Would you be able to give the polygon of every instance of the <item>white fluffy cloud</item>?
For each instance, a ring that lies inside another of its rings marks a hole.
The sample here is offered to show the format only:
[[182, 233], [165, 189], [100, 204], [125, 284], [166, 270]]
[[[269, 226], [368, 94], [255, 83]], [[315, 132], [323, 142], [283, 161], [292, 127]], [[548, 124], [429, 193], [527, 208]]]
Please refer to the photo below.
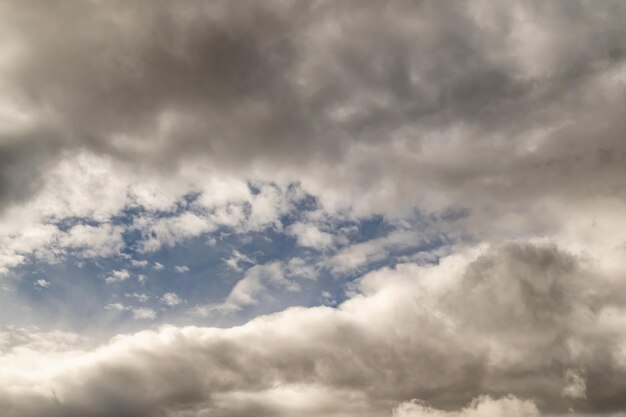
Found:
[[105, 278], [105, 283], [110, 284], [121, 282], [126, 280], [130, 278], [130, 274], [127, 270], [123, 269], [119, 270], [114, 270], [110, 275]]

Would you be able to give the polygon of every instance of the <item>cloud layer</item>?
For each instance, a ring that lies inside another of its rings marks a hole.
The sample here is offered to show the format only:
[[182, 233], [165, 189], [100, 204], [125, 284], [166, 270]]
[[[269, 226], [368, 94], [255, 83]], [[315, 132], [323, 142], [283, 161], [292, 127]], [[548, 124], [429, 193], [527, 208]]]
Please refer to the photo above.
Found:
[[[277, 293], [295, 295], [323, 279], [333, 280], [335, 292], [321, 292], [329, 306], [291, 308], [235, 327], [156, 326], [99, 343], [68, 331], [9, 326], [0, 335], [0, 408], [6, 417], [159, 417], [258, 416], [533, 417], [553, 415], [611, 415], [626, 412], [626, 268], [625, 179], [626, 7], [618, 0], [496, 1], [338, 1], [118, 0], [0, 1], [0, 86], [0, 291], [32, 291], [45, 306], [65, 287], [41, 272], [58, 265], [103, 262], [92, 290], [118, 292], [102, 302], [101, 314], [151, 324], [167, 312], [188, 309], [198, 317], [232, 313], [264, 303], [282, 305]], [[154, 292], [143, 291], [151, 273], [172, 271], [172, 280], [194, 286], [202, 272], [182, 248], [195, 238], [207, 252], [235, 234], [239, 240], [216, 262], [235, 277], [216, 274], [202, 278], [223, 283], [205, 305], [192, 305], [183, 287], [154, 284]], [[20, 290], [20, 280], [29, 264], [40, 268]]]
[[225, 329], [190, 327], [171, 327], [115, 338], [97, 349], [85, 351], [61, 338], [41, 346], [28, 341], [3, 348], [0, 399], [7, 416], [197, 416], [290, 415], [325, 416], [390, 415], [393, 409], [396, 416], [496, 416], [500, 415], [539, 416], [539, 411], [562, 414], [573, 408], [576, 412], [609, 413], [623, 410], [626, 374], [624, 285], [597, 269], [594, 264], [548, 245], [510, 244], [501, 247], [477, 248], [465, 254], [447, 257], [437, 266], [403, 265], [366, 274], [359, 283], [359, 294], [337, 308], [296, 308], [257, 318], [242, 326]]
[[[140, 226], [163, 237], [145, 242], [146, 251], [178, 242], [178, 230], [191, 234], [211, 231], [223, 224], [238, 225], [245, 216], [244, 201], [256, 206], [251, 225], [271, 224], [283, 209], [272, 195], [250, 196], [247, 181], [287, 184], [298, 183], [330, 212], [347, 211], [358, 216], [378, 213], [401, 217], [414, 210], [469, 209], [470, 234], [487, 239], [553, 232], [564, 227], [561, 210], [584, 201], [623, 200], [624, 154], [622, 105], [624, 98], [624, 8], [617, 0], [593, 4], [585, 1], [515, 2], [505, 5], [485, 0], [466, 2], [320, 2], [292, 1], [245, 2], [236, 6], [226, 1], [169, 3], [148, 1], [126, 2], [107, 1], [59, 3], [1, 2], [2, 36], [11, 40], [0, 53], [0, 82], [3, 99], [0, 105], [0, 208], [3, 220], [0, 237], [6, 252], [0, 253], [0, 262], [14, 267], [43, 240], [90, 255], [113, 254], [120, 250], [120, 230], [106, 225], [57, 236], [49, 220], [86, 216], [105, 222], [128, 207], [171, 208], [185, 194], [202, 193], [205, 207], [218, 208], [210, 222], [188, 215], [166, 220], [144, 219]], [[330, 235], [310, 224], [291, 227], [302, 245], [324, 248], [333, 243]]]
[[169, 3], [148, 1], [128, 3], [110, 1], [33, 4], [29, 2], [2, 2], [3, 35], [11, 40], [2, 56], [4, 128], [2, 132], [2, 206], [24, 199], [37, 189], [42, 175], [64, 155], [82, 150], [105, 155], [153, 170], [171, 172], [194, 159], [224, 172], [273, 180], [299, 180], [329, 204], [352, 205], [361, 211], [398, 211], [417, 205], [427, 207], [511, 200], [518, 204], [530, 198], [578, 198], [589, 193], [622, 193], [623, 160], [621, 104], [624, 96], [624, 9], [619, 2], [590, 3], [585, 1], [515, 2], [504, 5], [492, 1], [452, 2], [307, 2], [293, 1], [245, 2], [235, 6], [226, 1]]

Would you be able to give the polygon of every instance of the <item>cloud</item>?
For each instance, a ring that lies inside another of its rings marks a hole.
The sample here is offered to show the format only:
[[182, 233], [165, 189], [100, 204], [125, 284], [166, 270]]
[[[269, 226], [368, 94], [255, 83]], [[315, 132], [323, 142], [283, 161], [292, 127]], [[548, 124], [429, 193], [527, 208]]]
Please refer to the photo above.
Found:
[[35, 281], [33, 285], [37, 288], [46, 288], [50, 286], [51, 284], [50, 282], [44, 279], [40, 279], [36, 281]]
[[123, 228], [119, 226], [113, 226], [109, 224], [96, 226], [82, 225], [77, 225], [61, 236], [59, 241], [59, 245], [64, 248], [78, 250], [81, 257], [89, 258], [100, 257], [107, 257], [119, 254], [124, 245], [122, 234]]
[[233, 288], [222, 305], [220, 309], [226, 311], [240, 310], [243, 307], [257, 304], [259, 296], [268, 296], [268, 289], [275, 288], [281, 288], [290, 291], [298, 291], [299, 287], [297, 283], [285, 277], [282, 262], [273, 262], [267, 264], [254, 266], [247, 270], [245, 275]]
[[[223, 231], [239, 234], [264, 231], [295, 236], [305, 259], [308, 247], [333, 251], [321, 263], [273, 261], [254, 255], [257, 265], [234, 253], [226, 265], [244, 274], [221, 303], [197, 308], [199, 312], [232, 312], [255, 306], [275, 292], [301, 290], [298, 279], [329, 271], [335, 278], [354, 277], [348, 300], [336, 307], [293, 308], [229, 329], [189, 327], [156, 329], [118, 337], [96, 348], [76, 343], [36, 330], [11, 329], [0, 337], [0, 407], [8, 417], [159, 416], [169, 417], [240, 416], [361, 416], [400, 415], [465, 416], [563, 414], [571, 409], [580, 414], [601, 415], [625, 411], [624, 268], [625, 130], [626, 11], [620, 1], [418, 1], [282, 1], [246, 2], [82, 1], [61, 2], [0, 2], [0, 102], [0, 275], [13, 279], [28, 261], [55, 263], [76, 259], [129, 258], [127, 251], [154, 255], [196, 237], [208, 242]], [[352, 222], [378, 215], [394, 224], [416, 216], [436, 226], [401, 228], [366, 242], [347, 242], [325, 224], [303, 214], [310, 207], [322, 218]], [[105, 300], [106, 319], [128, 317], [154, 324], [158, 310], [126, 305]], [[106, 262], [106, 284], [128, 281], [131, 272]], [[369, 268], [397, 253], [408, 263], [368, 273]], [[449, 251], [429, 252], [443, 237], [453, 236]], [[143, 285], [161, 285], [160, 277], [136, 276]], [[165, 269], [156, 259], [149, 260], [154, 271]]]
[[197, 236], [215, 230], [216, 226], [212, 224], [206, 219], [199, 215], [189, 212], [174, 217], [163, 218], [143, 217], [135, 220], [134, 226], [143, 231], [146, 237], [141, 243], [141, 249], [145, 252], [153, 252], [159, 249], [164, 245], [172, 247], [184, 239]]
[[122, 282], [130, 278], [130, 274], [127, 270], [123, 269], [119, 269], [121, 270], [114, 270], [109, 276], [105, 278], [105, 282], [108, 284], [119, 283], [117, 282]]
[[153, 309], [142, 307], [138, 307], [140, 308], [132, 308], [129, 310], [133, 313], [133, 318], [139, 320], [151, 320], [156, 318], [156, 313]]
[[9, 225], [4, 235], [0, 230], [0, 240], [3, 244], [0, 254], [0, 272], [19, 265], [30, 257], [47, 262], [57, 262], [65, 257], [72, 256], [79, 258], [94, 258], [111, 257], [119, 254], [124, 245], [122, 236], [123, 228], [106, 224], [94, 226], [78, 224], [65, 231], [53, 224], [28, 224], [24, 230], [16, 231]]
[[[347, 9], [325, 5], [315, 13], [327, 14], [341, 31], [331, 31], [313, 14], [299, 13], [307, 47], [285, 69], [289, 90], [304, 116], [277, 125], [299, 122], [316, 130], [297, 139], [279, 135], [255, 142], [259, 129], [241, 131], [234, 149], [224, 142], [205, 138], [206, 126], [189, 123], [191, 133], [169, 126], [181, 114], [145, 109], [145, 124], [160, 120], [166, 125], [155, 146], [141, 127], [135, 131], [134, 122], [125, 119], [132, 111], [118, 113], [103, 108], [113, 129], [98, 123], [84, 128], [95, 138], [84, 143], [82, 132], [48, 146], [69, 151], [36, 156], [41, 145], [30, 139], [16, 146], [23, 155], [52, 160], [41, 165], [41, 175], [31, 168], [31, 157], [17, 158], [5, 182], [20, 181], [24, 174], [36, 187], [9, 186], [21, 205], [6, 204], [6, 223], [21, 223], [1, 231], [0, 268], [6, 272], [35, 254], [45, 259], [55, 258], [84, 239], [108, 239], [96, 246], [107, 256], [120, 252], [121, 230], [105, 222], [128, 206], [143, 207], [150, 212], [135, 223], [145, 239], [139, 244], [147, 253], [226, 224], [246, 230], [272, 225], [294, 205], [292, 195], [270, 185], [251, 193], [247, 186], [249, 180], [299, 184], [329, 210], [349, 209], [360, 215], [375, 212], [392, 215], [414, 209], [434, 210], [458, 205], [471, 207], [469, 230], [491, 238], [504, 230], [515, 237], [526, 232], [549, 231], [563, 226], [560, 213], [570, 202], [612, 196], [622, 177], [620, 141], [615, 140], [622, 119], [614, 113], [622, 81], [619, 18], [602, 20], [603, 11], [590, 11], [577, 1], [570, 12], [564, 2], [552, 7], [521, 5], [489, 12], [485, 1], [454, 9], [441, 5], [424, 10], [395, 2], [383, 15], [391, 29], [381, 30], [370, 49], [355, 41], [373, 25], [367, 23], [378, 18], [378, 8], [368, 3], [354, 20]], [[147, 76], [134, 81], [142, 86], [131, 95], [121, 69], [91, 74], [96, 80], [112, 77], [113, 91], [152, 104], [151, 86], [162, 85], [147, 75], [179, 78], [179, 74], [144, 67], [143, 53], [153, 53], [144, 38], [157, 23], [149, 19], [144, 27], [129, 29], [120, 51], [106, 36], [102, 39], [112, 56], [129, 58]], [[73, 114], [72, 96], [99, 110], [100, 95], [89, 88], [79, 91], [57, 70], [60, 84], [46, 84], [33, 74], [33, 86], [12, 71], [1, 75], [10, 80], [17, 76], [15, 95], [29, 96], [33, 89], [48, 97], [50, 85], [60, 85], [67, 100], [50, 99], [69, 132], [80, 128], [84, 119]], [[38, 33], [22, 33], [21, 26], [38, 11], [7, 7], [7, 30], [26, 51], [40, 47]], [[82, 225], [63, 237], [45, 219], [62, 219], [76, 216], [93, 218], [106, 223], [97, 227]], [[166, 83], [156, 98], [175, 107], [212, 98], [184, 93]], [[246, 20], [235, 9], [217, 13], [217, 8], [198, 13], [197, 18], [236, 26]], [[197, 31], [188, 32], [178, 13], [162, 5], [161, 11], [193, 51]], [[173, 210], [183, 194], [199, 192], [199, 205], [184, 213], [154, 216], [152, 210]], [[289, 7], [273, 3], [262, 11], [284, 23], [283, 29], [290, 31]], [[103, 20], [98, 10], [116, 10], [114, 2], [98, 9], [80, 8], [86, 19], [116, 26], [121, 22]], [[177, 64], [189, 62], [171, 51], [177, 49], [165, 42], [159, 56]], [[89, 50], [88, 38], [57, 45], [61, 51]], [[579, 37], [581, 46], [571, 47], [554, 26]], [[37, 55], [17, 55], [15, 66], [30, 68]], [[610, 36], [602, 37], [593, 32], [599, 18]], [[396, 88], [394, 68], [403, 75], [407, 88]], [[432, 110], [405, 109], [416, 103], [432, 103]], [[469, 71], [449, 74], [450, 61]], [[355, 62], [380, 62], [377, 72]], [[64, 20], [63, 12], [53, 8], [49, 19]], [[260, 101], [265, 103], [272, 90], [262, 90]], [[6, 153], [12, 156], [14, 141], [9, 137]], [[197, 106], [212, 114], [220, 106]], [[193, 121], [206, 120], [205, 114], [189, 115]], [[142, 6], [135, 6], [128, 15], [142, 14]], [[289, 113], [272, 107], [276, 118]], [[582, 48], [595, 40], [602, 48]], [[101, 256], [86, 246], [85, 256]], [[377, 104], [370, 96], [390, 97]], [[419, 56], [434, 56], [426, 66]], [[25, 103], [37, 107], [37, 100], [24, 98]], [[552, 59], [563, 55], [562, 68]], [[264, 24], [252, 19], [251, 30]], [[577, 125], [590, 118], [602, 122]], [[233, 173], [226, 161], [242, 169]], [[276, 157], [276, 149], [285, 150], [285, 157]], [[467, 38], [461, 27], [478, 36]], [[140, 162], [143, 172], [127, 162]], [[249, 118], [233, 110], [233, 118]], [[327, 135], [341, 137], [338, 141], [326, 140]], [[429, 25], [440, 18], [446, 25]], [[529, 21], [545, 22], [536, 28]], [[539, 115], [532, 108], [548, 109]], [[297, 43], [300, 36], [286, 37]], [[319, 106], [333, 110], [317, 112]]]
[[126, 293], [123, 295], [127, 298], [132, 298], [137, 300], [142, 303], [146, 303], [151, 297], [147, 294], [143, 293], [138, 293], [135, 292], [131, 293]]
[[[392, 2], [386, 8], [373, 2], [321, 3], [272, 1], [238, 8], [222, 1], [208, 6], [190, 2], [183, 7], [141, 1], [129, 8], [113, 2], [83, 4], [73, 1], [71, 14], [56, 5], [35, 8], [23, 3], [2, 6], [3, 38], [11, 39], [12, 59], [0, 74], [10, 93], [4, 105], [13, 114], [28, 114], [28, 124], [11, 116], [11, 129], [3, 132], [2, 206], [4, 210], [50, 193], [45, 176], [58, 170], [60, 196], [77, 200], [75, 205], [59, 204], [65, 210], [87, 211], [98, 217], [124, 207], [127, 196], [150, 208], [170, 208], [178, 195], [200, 190], [210, 206], [225, 206], [219, 215], [226, 213], [229, 201], [246, 201], [252, 225], [270, 224], [290, 205], [268, 187], [251, 196], [245, 189], [246, 180], [299, 184], [331, 210], [350, 209], [357, 213], [405, 213], [417, 206], [428, 211], [460, 205], [502, 213], [541, 200], [580, 200], [593, 195], [612, 195], [623, 177], [622, 117], [618, 109], [623, 97], [623, 13], [619, 3], [611, 1], [591, 6], [584, 1], [520, 2], [504, 5], [485, 0], [468, 3]], [[147, 251], [176, 241], [178, 233], [192, 225], [208, 230], [216, 225], [199, 216], [145, 222], [148, 228], [164, 234], [146, 246]], [[69, 162], [74, 156], [85, 169], [82, 177], [69, 172], [82, 172]], [[121, 173], [112, 184], [102, 186], [110, 171]], [[194, 167], [212, 167], [192, 181]], [[84, 52], [99, 49], [97, 62]], [[80, 26], [68, 24], [79, 18]]]
[[421, 230], [415, 230], [402, 228], [393, 231], [386, 236], [365, 241], [345, 246], [324, 262], [325, 266], [329, 268], [331, 272], [338, 275], [361, 271], [370, 264], [386, 259], [392, 251], [405, 251], [409, 249], [416, 249], [422, 245], [427, 245], [432, 241], [436, 241], [439, 236], [430, 236], [431, 231], [426, 228], [420, 228]]
[[317, 278], [318, 272], [315, 266], [308, 264], [304, 259], [296, 257], [291, 259], [286, 263], [285, 267], [285, 271], [288, 276], [296, 279], [300, 278], [313, 279], [313, 280]]
[[109, 303], [111, 304], [107, 304], [104, 308], [107, 310], [124, 311], [128, 308], [127, 307], [120, 303]]
[[[231, 328], [170, 327], [117, 337], [96, 349], [48, 351], [16, 348], [0, 356], [1, 368], [0, 400], [10, 416], [136, 415], [149, 416], [161, 413], [186, 416], [223, 415], [325, 416], [334, 413], [344, 416], [387, 416], [394, 410], [396, 416], [482, 416], [560, 414], [572, 409], [579, 414], [610, 414], [624, 409], [623, 394], [626, 372], [623, 330], [626, 307], [623, 284], [609, 276], [592, 261], [564, 252], [549, 244], [510, 243], [499, 247], [480, 246], [442, 259], [438, 265], [423, 266], [407, 264], [372, 272], [359, 280], [360, 293], [337, 307], [292, 308], [272, 315], [258, 317], [244, 325]], [[273, 276], [279, 276], [276, 264], [251, 267], [250, 277]], [[154, 311], [134, 309], [137, 317], [154, 319]]]
[[[104, 309], [113, 311], [122, 312], [128, 311], [132, 313], [132, 318], [135, 320], [152, 320], [156, 319], [157, 315], [156, 311], [150, 308], [146, 307], [136, 307], [125, 305], [121, 303], [110, 303], [105, 305]], [[145, 303], [145, 301], [142, 301], [141, 296], [137, 298], [140, 302]]]
[[240, 265], [240, 263], [244, 264], [253, 265], [257, 264], [251, 259], [247, 256], [235, 249], [233, 252], [231, 257], [227, 259], [222, 259], [232, 270], [240, 272], [244, 269]]
[[144, 268], [148, 265], [148, 261], [146, 260], [138, 260], [132, 259], [131, 261], [131, 265], [136, 268]]
[[332, 246], [333, 240], [333, 236], [326, 232], [319, 230], [315, 225], [302, 223], [295, 223], [289, 227], [289, 233], [296, 237], [298, 245], [318, 249], [323, 249]]
[[186, 273], [190, 271], [190, 268], [186, 266], [182, 265], [184, 266], [175, 266], [174, 268], [177, 273]]
[[520, 417], [539, 417], [540, 414], [535, 404], [530, 401], [520, 400], [512, 396], [495, 400], [487, 396], [478, 398], [465, 408], [461, 410], [449, 412], [434, 409], [424, 404], [417, 401], [403, 403], [396, 408], [393, 413], [393, 417], [499, 417], [503, 416]]
[[576, 399], [582, 399], [586, 398], [586, 383], [584, 375], [582, 375], [580, 371], [572, 370], [568, 370], [565, 375], [567, 383], [563, 390], [563, 394], [564, 396]]
[[170, 292], [165, 294], [161, 297], [160, 301], [168, 306], [175, 306], [180, 304], [185, 301], [179, 297], [176, 293]]

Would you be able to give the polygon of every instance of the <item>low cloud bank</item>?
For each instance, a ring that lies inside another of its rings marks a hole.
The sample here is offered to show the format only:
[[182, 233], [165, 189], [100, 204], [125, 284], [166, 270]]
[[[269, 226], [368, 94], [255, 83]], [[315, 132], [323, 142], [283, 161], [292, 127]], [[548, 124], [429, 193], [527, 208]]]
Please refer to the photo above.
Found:
[[537, 416], [541, 413], [610, 413], [626, 410], [626, 339], [623, 330], [626, 319], [625, 285], [603, 271], [596, 263], [547, 244], [511, 243], [493, 247], [483, 246], [445, 258], [435, 267], [407, 264], [366, 274], [359, 283], [359, 293], [338, 307], [293, 308], [272, 315], [261, 316], [244, 325], [227, 329], [188, 327], [171, 327], [116, 337], [98, 349], [85, 349], [68, 336], [46, 344], [5, 334], [0, 366], [0, 405], [8, 417], [163, 416], [364, 416], [394, 415], [399, 416]]

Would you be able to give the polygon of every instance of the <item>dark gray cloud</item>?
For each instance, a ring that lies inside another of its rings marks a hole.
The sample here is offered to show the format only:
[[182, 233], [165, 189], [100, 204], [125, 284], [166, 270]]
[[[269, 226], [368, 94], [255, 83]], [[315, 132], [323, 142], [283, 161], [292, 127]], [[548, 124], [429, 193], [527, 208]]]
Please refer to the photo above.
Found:
[[610, 413], [624, 410], [625, 377], [623, 324], [625, 303], [623, 284], [608, 277], [592, 263], [548, 245], [510, 244], [471, 255], [446, 257], [438, 267], [418, 267], [410, 264], [365, 275], [360, 285], [363, 293], [337, 308], [297, 308], [256, 319], [243, 326], [228, 329], [170, 328], [120, 337], [92, 352], [74, 353], [63, 346], [59, 354], [25, 344], [4, 352], [0, 360], [14, 364], [4, 373], [0, 401], [7, 416], [123, 416], [286, 415], [388, 415], [396, 404], [416, 398], [441, 409], [460, 409], [482, 394], [500, 398], [510, 395], [533, 401], [545, 413], [566, 413], [570, 408], [579, 413]]
[[[12, 40], [16, 51], [0, 74], [15, 102], [34, 118], [18, 140], [14, 131], [3, 134], [1, 155], [13, 163], [1, 174], [4, 204], [29, 194], [41, 172], [32, 168], [61, 155], [60, 150], [84, 149], [160, 170], [178, 166], [200, 156], [208, 164], [249, 177], [289, 178], [330, 193], [359, 196], [364, 210], [393, 211], [393, 206], [468, 204], [504, 198], [518, 200], [599, 194], [623, 194], [621, 183], [625, 150], [620, 139], [624, 121], [619, 110], [624, 99], [623, 67], [626, 11], [619, 2], [592, 3], [584, 1], [520, 2], [504, 5], [488, 1], [460, 2], [242, 2], [142, 2], [94, 1], [44, 2], [3, 2], [3, 33]], [[25, 153], [15, 154], [16, 141]]]

